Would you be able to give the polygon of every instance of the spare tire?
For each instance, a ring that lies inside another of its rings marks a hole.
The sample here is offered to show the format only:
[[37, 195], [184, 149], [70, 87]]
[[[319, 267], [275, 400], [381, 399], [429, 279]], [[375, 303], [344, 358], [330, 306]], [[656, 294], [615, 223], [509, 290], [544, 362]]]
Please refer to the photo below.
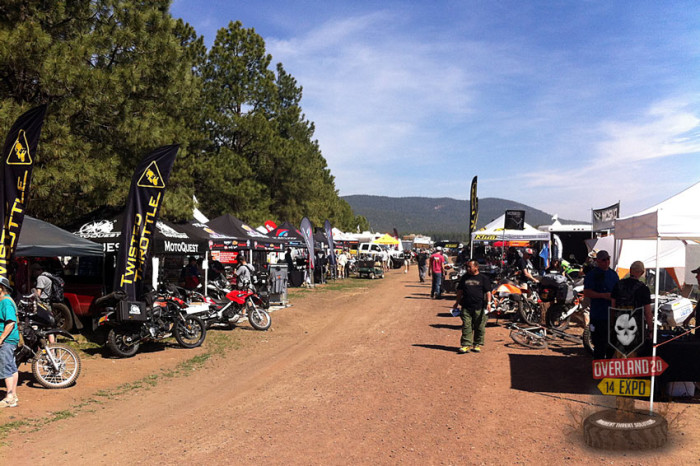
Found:
[[649, 413], [645, 411], [636, 411], [629, 414], [629, 419], [618, 421], [618, 411], [611, 409], [597, 412], [587, 417], [584, 421], [584, 438], [587, 445], [596, 448], [610, 450], [638, 450], [659, 448], [666, 443], [668, 436], [668, 424], [665, 418], [657, 413]]

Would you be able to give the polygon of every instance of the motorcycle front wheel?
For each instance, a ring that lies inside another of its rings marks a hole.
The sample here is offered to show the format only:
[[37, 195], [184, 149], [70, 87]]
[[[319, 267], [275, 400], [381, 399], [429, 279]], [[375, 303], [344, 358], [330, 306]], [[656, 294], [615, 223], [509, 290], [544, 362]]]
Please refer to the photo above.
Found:
[[258, 330], [264, 331], [268, 329], [271, 325], [271, 319], [270, 314], [266, 311], [257, 307], [252, 303], [249, 302], [246, 307], [247, 307], [248, 319], [252, 327]]
[[566, 318], [561, 318], [568, 310], [564, 304], [558, 303], [553, 303], [547, 311], [546, 316], [547, 325], [552, 328], [560, 330], [566, 330], [569, 326], [570, 316]]
[[107, 338], [107, 346], [112, 353], [117, 357], [126, 358], [134, 356], [138, 351], [140, 344], [137, 340], [133, 338], [133, 332], [129, 332], [122, 329], [114, 328], [109, 331]]
[[[36, 357], [32, 361], [31, 365], [34, 378], [42, 386], [49, 389], [56, 389], [65, 388], [75, 383], [81, 371], [81, 361], [77, 353], [71, 348], [67, 346], [59, 344], [49, 344], [45, 350], [38, 352]], [[56, 366], [52, 363], [48, 353], [55, 360]]]
[[200, 346], [203, 342], [206, 336], [206, 326], [200, 318], [193, 316], [185, 316], [183, 320], [178, 320], [174, 332], [175, 338], [180, 345], [185, 348], [194, 348]]

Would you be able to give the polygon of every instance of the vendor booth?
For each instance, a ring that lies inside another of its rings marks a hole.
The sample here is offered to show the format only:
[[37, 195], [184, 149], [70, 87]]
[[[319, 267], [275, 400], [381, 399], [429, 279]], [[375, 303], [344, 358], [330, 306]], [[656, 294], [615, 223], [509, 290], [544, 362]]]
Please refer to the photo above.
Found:
[[[615, 235], [617, 240], [622, 240], [622, 251], [625, 247], [625, 241], [632, 240], [642, 240], [653, 241], [656, 246], [656, 257], [655, 264], [657, 277], [661, 266], [660, 253], [662, 243], [667, 241], [681, 244], [700, 241], [700, 205], [698, 201], [700, 194], [700, 182], [679, 194], [663, 202], [632, 216], [617, 219], [615, 223]], [[700, 346], [693, 335], [686, 335], [662, 344], [659, 348], [658, 354], [664, 358], [671, 358], [672, 354], [679, 352], [684, 355], [684, 359], [700, 360]], [[659, 284], [657, 279], [655, 287], [655, 294], [657, 298], [654, 304], [655, 328], [657, 328]], [[689, 373], [687, 371], [682, 375], [692, 381], [700, 381], [700, 372]], [[658, 331], [655, 331], [653, 340], [654, 346], [653, 355], [657, 355]], [[673, 360], [674, 366], [684, 364], [679, 360]], [[655, 380], [652, 376], [652, 393], [654, 390]], [[649, 408], [653, 411], [653, 394]], [[693, 268], [700, 264], [693, 264]]]
[[479, 230], [471, 233], [471, 252], [472, 256], [476, 242], [488, 242], [505, 241], [509, 242], [518, 241], [536, 241], [549, 243], [551, 236], [549, 232], [541, 231], [524, 222], [523, 223], [523, 229], [504, 229], [506, 216], [503, 214]]

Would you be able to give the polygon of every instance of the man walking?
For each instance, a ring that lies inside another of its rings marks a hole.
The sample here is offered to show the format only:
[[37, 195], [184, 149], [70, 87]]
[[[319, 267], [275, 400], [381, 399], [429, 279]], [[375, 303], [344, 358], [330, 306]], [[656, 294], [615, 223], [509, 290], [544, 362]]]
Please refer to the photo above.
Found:
[[594, 346], [593, 359], [610, 359], [615, 351], [608, 343], [609, 309], [611, 305], [611, 293], [619, 279], [618, 275], [610, 268], [610, 257], [607, 251], [601, 249], [596, 256], [596, 266], [585, 275], [584, 282], [584, 297], [590, 298], [590, 323], [591, 339]]
[[461, 304], [462, 334], [458, 353], [463, 354], [469, 351], [479, 352], [484, 344], [485, 328], [491, 304], [491, 287], [490, 281], [486, 276], [479, 273], [478, 263], [471, 259], [467, 264], [467, 273], [462, 276], [457, 286], [455, 307]]
[[424, 249], [420, 249], [420, 250], [416, 258], [418, 268], [420, 284], [425, 282], [425, 276], [428, 269], [428, 256]]
[[442, 253], [442, 247], [438, 246], [435, 251], [430, 257], [428, 275], [432, 277], [432, 281], [431, 298], [440, 299], [441, 297], [441, 291], [442, 279], [445, 268], [445, 259]]

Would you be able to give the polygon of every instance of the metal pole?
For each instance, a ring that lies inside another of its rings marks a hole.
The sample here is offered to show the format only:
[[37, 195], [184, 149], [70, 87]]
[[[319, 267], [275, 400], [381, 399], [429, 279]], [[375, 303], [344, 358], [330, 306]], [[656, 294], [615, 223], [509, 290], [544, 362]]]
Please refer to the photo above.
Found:
[[[657, 333], [658, 325], [658, 312], [659, 280], [659, 251], [661, 238], [657, 236], [656, 250], [655, 287], [654, 314], [653, 335], [652, 342], [653, 340], [652, 358], [655, 358], [657, 349], [656, 346], [658, 337]], [[650, 410], [650, 414], [654, 414], [653, 413], [655, 382], [655, 376], [652, 374], [651, 381]]]

